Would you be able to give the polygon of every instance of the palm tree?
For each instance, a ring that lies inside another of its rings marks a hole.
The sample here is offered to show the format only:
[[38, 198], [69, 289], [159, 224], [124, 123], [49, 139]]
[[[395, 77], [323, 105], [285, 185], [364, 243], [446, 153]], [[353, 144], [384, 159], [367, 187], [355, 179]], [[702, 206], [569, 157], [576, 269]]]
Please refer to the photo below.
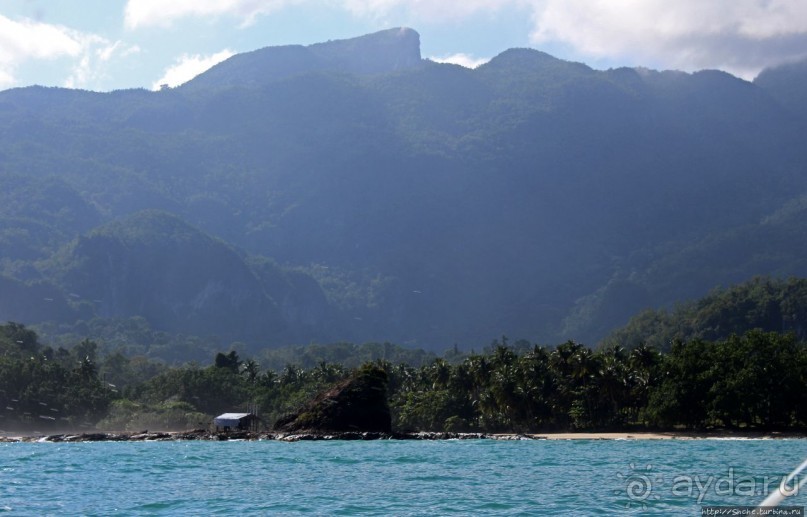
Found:
[[641, 410], [646, 409], [649, 402], [650, 391], [659, 383], [659, 370], [663, 357], [657, 349], [643, 342], [630, 351], [628, 359], [630, 390], [630, 406], [631, 420], [639, 423]]
[[241, 363], [240, 371], [242, 375], [246, 377], [247, 381], [251, 384], [254, 384], [256, 381], [260, 372], [259, 364], [253, 359], [249, 359]]
[[595, 420], [598, 424], [608, 426], [621, 424], [623, 420], [621, 413], [622, 409], [629, 405], [629, 384], [630, 380], [629, 369], [627, 365], [627, 355], [622, 347], [614, 345], [600, 351], [597, 355], [598, 368], [594, 377], [594, 381], [596, 388], [597, 402], [595, 402], [596, 412]]

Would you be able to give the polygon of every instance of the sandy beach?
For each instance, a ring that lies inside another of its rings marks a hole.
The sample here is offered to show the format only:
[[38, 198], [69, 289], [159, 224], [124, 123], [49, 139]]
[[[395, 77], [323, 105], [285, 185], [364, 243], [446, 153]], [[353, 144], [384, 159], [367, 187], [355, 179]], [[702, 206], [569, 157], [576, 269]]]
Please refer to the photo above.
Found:
[[590, 433], [582, 432], [578, 433], [572, 432], [530, 434], [530, 438], [553, 440], [683, 440], [706, 439], [801, 439], [807, 438], [804, 433], [778, 432], [728, 432], [724, 431], [714, 432], [676, 432], [604, 432]]

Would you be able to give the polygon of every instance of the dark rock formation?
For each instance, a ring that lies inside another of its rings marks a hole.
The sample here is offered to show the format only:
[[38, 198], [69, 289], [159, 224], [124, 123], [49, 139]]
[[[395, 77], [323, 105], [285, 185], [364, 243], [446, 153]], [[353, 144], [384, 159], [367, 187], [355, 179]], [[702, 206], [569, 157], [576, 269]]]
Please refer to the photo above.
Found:
[[275, 425], [276, 430], [284, 432], [296, 432], [303, 431], [319, 433], [342, 432], [372, 432], [391, 433], [391, 417], [387, 399], [387, 376], [385, 371], [374, 365], [366, 365], [361, 368], [349, 379], [318, 395], [298, 413], [281, 419]]

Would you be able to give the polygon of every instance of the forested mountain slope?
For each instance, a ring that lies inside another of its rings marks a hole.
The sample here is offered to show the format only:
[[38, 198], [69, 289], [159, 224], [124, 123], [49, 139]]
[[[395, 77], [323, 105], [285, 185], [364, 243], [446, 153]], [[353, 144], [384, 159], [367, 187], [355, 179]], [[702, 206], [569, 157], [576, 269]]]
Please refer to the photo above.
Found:
[[455, 343], [471, 346], [503, 334], [546, 342], [572, 338], [592, 344], [640, 310], [700, 296], [714, 287], [764, 274], [805, 275], [802, 208], [807, 189], [805, 83], [779, 70], [766, 71], [752, 84], [718, 71], [687, 73], [624, 68], [599, 71], [528, 49], [510, 49], [475, 70], [420, 59], [418, 34], [410, 29], [395, 29], [354, 39], [308, 46], [272, 47], [234, 56], [180, 87], [154, 92], [131, 90], [102, 93], [38, 87], [0, 91], [0, 318], [31, 324], [143, 315], [155, 329], [241, 340], [255, 346], [324, 340], [386, 340], [442, 350]]

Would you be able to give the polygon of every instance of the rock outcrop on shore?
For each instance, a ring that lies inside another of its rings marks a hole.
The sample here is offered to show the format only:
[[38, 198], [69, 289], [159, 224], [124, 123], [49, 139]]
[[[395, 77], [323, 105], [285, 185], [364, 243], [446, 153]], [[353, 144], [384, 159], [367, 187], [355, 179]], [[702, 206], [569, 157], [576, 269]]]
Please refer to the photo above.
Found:
[[344, 433], [392, 433], [392, 428], [390, 411], [387, 398], [387, 384], [388, 380], [386, 372], [378, 366], [368, 364], [359, 369], [353, 376], [318, 395], [299, 412], [279, 420], [275, 425], [275, 430], [286, 433], [310, 432], [315, 434]]

